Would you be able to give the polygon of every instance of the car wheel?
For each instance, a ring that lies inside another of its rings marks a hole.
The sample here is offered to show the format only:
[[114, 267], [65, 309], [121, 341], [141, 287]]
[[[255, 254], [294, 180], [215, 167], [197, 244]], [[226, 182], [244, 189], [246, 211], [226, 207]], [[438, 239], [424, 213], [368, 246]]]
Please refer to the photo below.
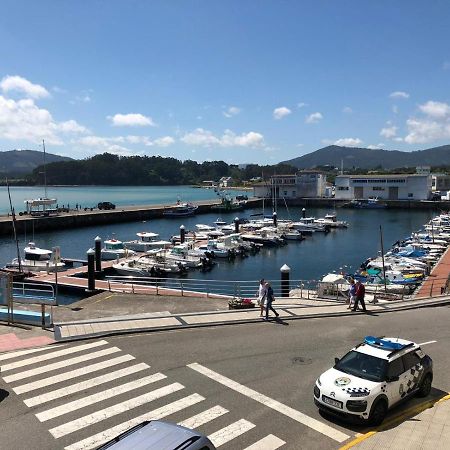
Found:
[[368, 422], [370, 423], [370, 425], [376, 426], [380, 425], [383, 421], [387, 413], [387, 404], [385, 400], [378, 400], [372, 407]]
[[419, 388], [417, 395], [420, 397], [425, 397], [429, 395], [432, 387], [432, 376], [431, 374], [427, 374], [422, 381]]

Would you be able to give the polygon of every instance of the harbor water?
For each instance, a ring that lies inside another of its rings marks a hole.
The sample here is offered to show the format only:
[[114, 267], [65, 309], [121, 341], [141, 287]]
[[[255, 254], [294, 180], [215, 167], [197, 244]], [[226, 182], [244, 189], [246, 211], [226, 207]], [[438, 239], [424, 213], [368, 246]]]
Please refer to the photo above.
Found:
[[[76, 205], [83, 207], [94, 207], [100, 202], [109, 201], [119, 206], [148, 205], [168, 205], [173, 204], [179, 199], [184, 202], [210, 200], [218, 197], [214, 189], [196, 188], [189, 186], [47, 186], [47, 197], [57, 199], [58, 206], [65, 206], [74, 209]], [[45, 196], [43, 186], [12, 186], [10, 189], [12, 202], [16, 212], [25, 211], [25, 200], [40, 198]], [[9, 201], [6, 187], [0, 187], [0, 215], [10, 213]], [[231, 195], [241, 194], [244, 192], [232, 190]]]
[[[364, 260], [377, 255], [380, 249], [380, 238], [379, 227], [382, 225], [385, 251], [396, 241], [405, 237], [417, 230], [433, 216], [432, 211], [398, 210], [387, 209], [371, 210], [360, 210], [339, 208], [337, 211], [338, 219], [349, 222], [349, 229], [334, 229], [327, 233], [315, 233], [301, 242], [291, 241], [285, 246], [274, 248], [264, 248], [257, 254], [243, 259], [237, 258], [233, 261], [216, 260], [216, 265], [210, 272], [190, 271], [186, 277], [192, 278], [216, 280], [255, 280], [263, 277], [267, 279], [279, 279], [281, 266], [287, 264], [291, 269], [291, 279], [302, 280], [318, 280], [329, 272], [342, 270], [350, 273], [356, 270]], [[122, 240], [133, 240], [137, 232], [148, 231], [159, 233], [162, 239], [166, 239], [179, 233], [180, 226], [184, 225], [187, 230], [195, 230], [195, 225], [200, 223], [212, 225], [218, 218], [218, 213], [209, 213], [186, 218], [166, 219], [125, 223], [117, 223], [109, 225], [36, 233], [31, 228], [19, 236], [19, 244], [21, 251], [29, 241], [34, 241], [38, 247], [50, 249], [55, 246], [60, 246], [62, 257], [86, 259], [86, 251], [94, 245], [94, 239], [98, 234], [103, 240], [113, 237]], [[11, 237], [1, 237], [0, 242], [0, 266], [4, 265], [16, 257], [16, 249]], [[236, 216], [247, 217], [262, 213], [259, 209], [220, 214], [221, 219], [231, 223]], [[301, 208], [290, 208], [289, 212], [279, 206], [278, 217], [297, 219], [301, 218]], [[306, 212], [308, 216], [322, 217], [331, 211], [327, 209], [310, 208]], [[177, 188], [173, 188], [173, 192], [176, 197]], [[116, 198], [109, 197], [113, 201], [119, 202]], [[204, 192], [201, 188], [194, 191]]]

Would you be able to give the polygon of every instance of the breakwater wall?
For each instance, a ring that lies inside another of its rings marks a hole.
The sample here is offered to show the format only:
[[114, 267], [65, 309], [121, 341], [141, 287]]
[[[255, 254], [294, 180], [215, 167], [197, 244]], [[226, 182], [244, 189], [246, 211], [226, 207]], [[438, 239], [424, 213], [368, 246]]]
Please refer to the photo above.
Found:
[[[91, 211], [77, 210], [59, 214], [55, 216], [45, 217], [16, 216], [16, 230], [19, 235], [32, 229], [36, 232], [84, 227], [114, 223], [138, 221], [153, 219], [162, 218], [164, 210], [169, 206], [158, 205], [141, 206], [119, 207], [114, 210], [95, 210]], [[13, 234], [12, 222], [10, 216], [0, 216], [0, 235], [7, 236]], [[216, 199], [210, 201], [194, 202], [198, 207], [197, 214], [207, 213], [212, 212], [212, 206], [218, 204]], [[263, 202], [259, 199], [250, 199], [244, 207], [249, 208], [259, 207]], [[238, 217], [241, 211], [236, 211]], [[221, 211], [216, 211], [219, 216]]]

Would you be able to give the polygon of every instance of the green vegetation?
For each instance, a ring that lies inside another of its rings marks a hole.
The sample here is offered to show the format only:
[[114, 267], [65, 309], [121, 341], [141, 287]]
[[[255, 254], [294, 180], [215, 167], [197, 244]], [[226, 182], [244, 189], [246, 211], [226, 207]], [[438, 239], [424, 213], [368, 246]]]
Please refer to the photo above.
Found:
[[[239, 184], [254, 177], [258, 177], [264, 174], [265, 179], [274, 173], [283, 174], [292, 174], [296, 172], [296, 168], [286, 164], [282, 164], [271, 166], [260, 166], [252, 163], [241, 169], [236, 165], [229, 165], [222, 161], [215, 161], [199, 163], [191, 160], [181, 161], [174, 158], [166, 158], [158, 156], [119, 156], [106, 153], [83, 160], [75, 160], [51, 163], [46, 166], [47, 180], [48, 185], [174, 185], [201, 184], [206, 180], [218, 181], [222, 177], [232, 177], [234, 183]], [[43, 167], [37, 167], [26, 179], [26, 184], [43, 184]]]

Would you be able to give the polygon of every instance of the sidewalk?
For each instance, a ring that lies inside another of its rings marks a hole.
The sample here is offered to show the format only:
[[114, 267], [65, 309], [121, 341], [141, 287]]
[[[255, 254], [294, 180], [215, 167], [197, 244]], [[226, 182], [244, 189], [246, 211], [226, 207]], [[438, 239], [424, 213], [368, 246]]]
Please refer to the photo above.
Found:
[[[176, 313], [159, 312], [94, 319], [88, 319], [77, 321], [55, 322], [54, 331], [56, 341], [70, 340], [133, 332], [146, 331], [146, 332], [219, 325], [246, 323], [261, 323], [259, 307], [242, 310], [228, 310]], [[290, 320], [363, 314], [362, 312], [353, 312], [347, 309], [347, 305], [333, 301], [312, 300], [288, 298], [283, 298], [276, 301], [274, 305], [280, 316], [278, 320]], [[440, 305], [444, 303], [450, 303], [450, 296], [440, 298], [387, 302], [368, 306], [369, 314], [376, 314]]]
[[373, 450], [377, 449], [390, 450], [401, 450], [405, 449], [412, 450], [443, 450], [449, 448], [450, 436], [450, 395], [447, 396], [427, 408], [415, 416], [411, 416], [396, 426], [393, 426], [389, 424], [383, 425], [376, 431], [372, 431], [363, 435], [341, 448], [341, 450], [353, 449], [362, 450]]

